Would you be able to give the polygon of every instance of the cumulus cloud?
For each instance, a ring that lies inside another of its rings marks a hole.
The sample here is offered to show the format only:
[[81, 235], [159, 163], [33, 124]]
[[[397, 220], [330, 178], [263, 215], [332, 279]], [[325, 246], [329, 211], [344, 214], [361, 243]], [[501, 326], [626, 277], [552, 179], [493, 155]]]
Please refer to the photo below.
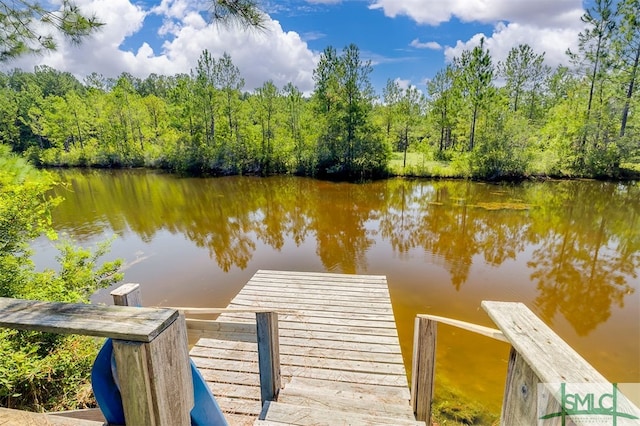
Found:
[[[69, 71], [81, 79], [92, 72], [97, 72], [109, 77], [114, 77], [124, 72], [143, 78], [152, 73], [168, 75], [190, 72], [196, 65], [201, 52], [206, 49], [216, 58], [227, 52], [244, 77], [246, 90], [252, 90], [271, 79], [280, 88], [290, 81], [305, 93], [313, 89], [312, 73], [317, 61], [317, 53], [313, 52], [296, 32], [285, 32], [278, 22], [267, 17], [266, 30], [245, 30], [238, 27], [221, 25], [209, 22], [197, 8], [202, 7], [191, 0], [164, 0], [153, 9], [146, 10], [129, 0], [79, 0], [78, 4], [84, 11], [96, 14], [105, 25], [101, 30], [78, 46], [74, 46], [65, 40], [61, 40], [57, 51], [40, 56], [21, 57], [10, 66], [30, 70], [36, 65], [46, 64], [60, 71]], [[149, 43], [143, 42], [132, 51], [126, 51], [121, 48], [127, 37], [136, 36], [142, 29], [146, 18], [153, 15], [161, 16], [163, 24], [149, 36], [164, 41], [160, 48], [153, 49]]]
[[444, 22], [448, 22], [454, 16], [465, 22], [480, 22], [489, 23], [499, 21], [527, 22], [542, 27], [570, 24], [582, 14], [581, 0], [487, 0], [483, 1], [473, 0], [376, 0], [370, 5], [370, 9], [381, 9], [387, 17], [406, 16], [422, 24], [437, 25]]
[[438, 43], [434, 41], [424, 42], [420, 42], [417, 38], [413, 40], [412, 40], [410, 44], [408, 44], [412, 47], [420, 49], [441, 50], [442, 46]]
[[459, 40], [454, 46], [447, 46], [444, 50], [445, 57], [448, 62], [452, 61], [454, 57], [459, 57], [464, 50], [471, 50], [480, 43], [481, 38], [485, 38], [485, 46], [490, 52], [494, 62], [504, 61], [512, 48], [521, 44], [529, 44], [536, 53], [540, 54], [544, 52], [547, 64], [553, 67], [566, 63], [566, 48], [575, 48], [577, 41], [577, 32], [570, 28], [559, 28], [551, 30], [541, 31], [534, 26], [515, 23], [506, 24], [500, 23], [495, 26], [494, 31], [490, 36], [480, 33], [463, 42]]
[[[538, 53], [545, 52], [548, 65], [555, 66], [566, 61], [565, 53], [567, 48], [575, 48], [577, 41], [577, 35], [581, 28], [580, 17], [583, 13], [581, 0], [451, 0], [447, 1], [435, 0], [375, 0], [369, 8], [382, 10], [387, 17], [406, 16], [421, 24], [438, 25], [456, 18], [463, 22], [476, 22], [494, 24], [494, 31], [490, 34], [477, 34], [465, 41], [459, 40], [452, 46], [444, 46], [445, 59], [450, 61], [464, 50], [474, 48], [483, 37], [495, 61], [504, 60], [510, 49], [520, 44], [528, 44]], [[429, 48], [428, 43], [420, 43], [418, 39], [411, 41], [411, 46], [419, 48]]]

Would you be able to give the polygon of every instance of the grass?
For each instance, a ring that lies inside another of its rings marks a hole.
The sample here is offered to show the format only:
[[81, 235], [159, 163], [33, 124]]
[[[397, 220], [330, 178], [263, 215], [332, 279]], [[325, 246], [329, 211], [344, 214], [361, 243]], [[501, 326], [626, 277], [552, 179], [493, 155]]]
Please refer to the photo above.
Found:
[[429, 177], [450, 178], [463, 177], [462, 173], [455, 169], [450, 162], [444, 161], [436, 161], [426, 159], [426, 155], [422, 153], [408, 152], [407, 155], [406, 166], [404, 163], [404, 156], [402, 152], [394, 152], [389, 163], [389, 168], [392, 174], [397, 176], [420, 177]]
[[634, 174], [640, 174], [640, 159], [635, 163], [622, 163], [620, 166], [621, 169]]
[[[430, 155], [417, 152], [408, 152], [406, 158], [406, 164], [404, 164], [404, 154], [400, 152], [393, 152], [388, 165], [391, 175], [409, 177], [442, 178], [466, 178], [470, 176], [469, 166], [464, 164], [464, 161], [438, 161], [429, 159]], [[558, 159], [552, 154], [537, 155], [528, 166], [526, 176], [537, 177], [545, 177], [550, 176], [568, 178], [574, 177], [572, 173], [565, 170], [553, 171]], [[640, 158], [635, 158], [630, 162], [622, 163], [615, 176], [621, 179], [640, 179]]]
[[499, 414], [493, 413], [481, 404], [476, 401], [471, 400], [458, 389], [454, 387], [443, 377], [439, 377], [436, 386], [434, 399], [432, 407], [433, 411], [432, 416], [433, 425], [442, 426], [456, 426], [479, 425], [491, 426], [499, 424]]

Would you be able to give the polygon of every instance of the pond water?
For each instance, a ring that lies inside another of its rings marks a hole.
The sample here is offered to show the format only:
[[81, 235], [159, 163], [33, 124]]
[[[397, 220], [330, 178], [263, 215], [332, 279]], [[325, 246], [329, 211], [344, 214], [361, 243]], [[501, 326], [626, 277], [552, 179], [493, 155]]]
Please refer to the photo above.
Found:
[[[612, 382], [640, 382], [640, 185], [589, 181], [553, 181], [498, 185], [465, 181], [442, 181], [394, 179], [362, 184], [336, 183], [297, 177], [258, 177], [186, 178], [150, 171], [87, 171], [65, 170], [52, 172], [65, 184], [54, 191], [66, 199], [53, 213], [54, 229], [86, 247], [116, 234], [109, 258], [122, 258], [126, 261], [125, 282], [140, 282], [144, 305], [224, 307], [258, 269], [386, 274], [406, 365], [410, 367], [413, 320], [417, 313], [440, 315], [489, 326], [494, 326], [480, 307], [481, 300], [519, 301], [525, 304]], [[437, 383], [451, 385], [495, 413], [499, 412], [507, 365], [508, 345], [442, 325], [437, 339]], [[37, 240], [35, 262], [40, 267], [50, 267], [57, 252], [49, 240]], [[94, 301], [110, 303], [108, 288], [95, 294]]]

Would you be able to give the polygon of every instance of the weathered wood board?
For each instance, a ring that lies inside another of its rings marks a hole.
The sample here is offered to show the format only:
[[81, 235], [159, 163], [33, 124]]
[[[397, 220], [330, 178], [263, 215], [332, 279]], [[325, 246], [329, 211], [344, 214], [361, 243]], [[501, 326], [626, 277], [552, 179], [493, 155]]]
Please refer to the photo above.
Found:
[[[261, 271], [257, 272], [227, 307], [234, 309], [273, 309], [279, 312], [280, 359], [283, 389], [279, 401], [307, 407], [314, 413], [321, 413], [321, 406], [326, 400], [334, 401], [337, 406], [351, 407], [359, 414], [370, 413], [372, 420], [381, 413], [387, 413], [398, 420], [411, 422], [413, 414], [409, 404], [410, 395], [386, 280], [383, 276], [274, 271]], [[233, 341], [203, 338], [192, 348], [190, 355], [209, 384], [232, 424], [246, 424], [256, 419], [261, 410], [256, 344], [245, 341]], [[219, 321], [255, 323], [256, 319], [252, 313], [233, 312], [220, 315]], [[275, 414], [288, 405], [273, 408]]]
[[171, 309], [147, 308], [136, 308], [125, 306], [111, 306], [38, 301], [8, 298], [0, 298], [0, 327], [67, 334], [77, 334], [101, 337], [110, 337], [115, 339], [142, 342], [150, 342], [167, 327], [175, 321], [178, 316], [178, 311]]

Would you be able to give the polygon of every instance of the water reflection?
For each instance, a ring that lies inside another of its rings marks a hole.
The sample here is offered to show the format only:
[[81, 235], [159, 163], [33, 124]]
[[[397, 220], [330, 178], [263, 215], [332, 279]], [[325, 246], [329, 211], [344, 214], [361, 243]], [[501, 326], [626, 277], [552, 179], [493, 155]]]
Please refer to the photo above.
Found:
[[500, 187], [469, 182], [452, 181], [424, 182], [408, 182], [400, 180], [388, 181], [390, 193], [400, 192], [403, 196], [399, 199], [392, 198], [385, 207], [381, 224], [382, 237], [390, 240], [395, 250], [405, 252], [416, 247], [420, 247], [441, 259], [450, 274], [452, 285], [458, 290], [467, 280], [474, 256], [481, 254], [488, 265], [498, 266], [507, 259], [514, 259], [516, 254], [522, 251], [527, 242], [526, 235], [529, 221], [527, 212], [529, 206], [513, 195], [514, 187]]
[[[605, 338], [614, 342], [618, 333], [638, 332], [638, 272], [640, 268], [640, 187], [636, 184], [623, 185], [589, 181], [529, 183], [518, 185], [495, 185], [461, 181], [390, 180], [358, 185], [289, 177], [260, 178], [236, 177], [209, 179], [185, 178], [145, 171], [63, 171], [60, 178], [67, 184], [55, 190], [67, 200], [54, 212], [54, 226], [88, 243], [112, 231], [126, 238], [135, 233], [146, 245], [176, 245], [183, 239], [206, 251], [219, 269], [193, 262], [194, 253], [171, 252], [162, 259], [174, 257], [171, 266], [158, 262], [147, 268], [183, 268], [198, 276], [201, 286], [181, 283], [181, 290], [197, 301], [210, 281], [221, 282], [241, 270], [246, 272], [229, 291], [230, 298], [257, 268], [290, 269], [313, 269], [349, 273], [377, 273], [388, 275], [403, 351], [410, 351], [412, 317], [419, 312], [453, 316], [466, 321], [487, 322], [478, 306], [483, 299], [524, 301], [568, 340], [597, 365], [599, 360], [615, 381], [640, 381], [640, 342], [632, 340], [616, 355], [624, 366], [607, 365], [612, 355], [599, 353], [597, 347]], [[444, 337], [447, 346], [441, 349], [451, 360], [478, 349]], [[154, 271], [154, 280], [171, 280], [171, 274]], [[591, 334], [604, 323], [603, 332], [589, 340], [577, 339]], [[140, 273], [144, 282], [151, 274], [150, 270]], [[620, 313], [611, 321], [614, 310]], [[564, 330], [567, 323], [573, 332]], [[135, 267], [144, 268], [146, 261]]]
[[418, 247], [433, 255], [449, 273], [452, 286], [458, 291], [467, 282], [471, 265], [478, 254], [488, 266], [497, 267], [530, 247], [535, 247], [527, 264], [538, 290], [535, 304], [548, 323], [559, 311], [582, 336], [609, 317], [611, 304], [623, 305], [625, 296], [636, 291], [628, 282], [636, 278], [640, 263], [639, 189], [637, 185], [618, 185], [601, 182], [548, 182], [543, 184], [491, 185], [460, 181], [420, 181], [392, 180], [362, 185], [336, 183], [294, 178], [254, 178], [186, 179], [149, 172], [67, 172], [62, 174], [66, 185], [56, 191], [67, 200], [54, 213], [54, 223], [62, 230], [70, 230], [80, 241], [101, 233], [108, 227], [120, 235], [130, 230], [148, 243], [160, 229], [183, 235], [199, 247], [205, 248], [223, 271], [246, 268], [254, 253], [258, 241], [279, 252], [287, 239], [300, 246], [308, 237], [315, 240], [317, 254], [326, 270], [353, 273], [367, 271], [367, 253], [378, 240], [388, 241], [396, 254], [401, 256]]
[[599, 182], [591, 182], [587, 185], [579, 182], [566, 182], [561, 185], [553, 183], [551, 190], [539, 195], [541, 205], [546, 206], [539, 215], [532, 217], [540, 243], [539, 248], [534, 251], [528, 266], [534, 270], [531, 275], [532, 281], [536, 282], [539, 294], [535, 302], [545, 320], [550, 323], [558, 311], [569, 321], [579, 335], [586, 335], [598, 325], [609, 318], [612, 304], [623, 307], [624, 297], [635, 292], [628, 282], [638, 277], [637, 272], [640, 261], [639, 227], [637, 223], [638, 209], [638, 186], [620, 186]]

